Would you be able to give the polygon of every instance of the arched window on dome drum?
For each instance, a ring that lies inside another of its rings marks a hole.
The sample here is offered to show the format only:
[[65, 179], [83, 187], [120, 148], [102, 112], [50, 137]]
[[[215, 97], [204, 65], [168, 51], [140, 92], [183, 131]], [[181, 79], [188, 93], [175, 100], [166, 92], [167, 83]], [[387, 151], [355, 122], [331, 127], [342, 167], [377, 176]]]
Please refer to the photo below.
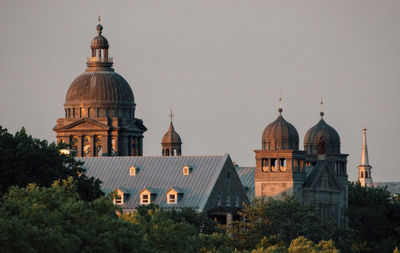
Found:
[[119, 108], [115, 108], [114, 111], [114, 117], [119, 117]]
[[299, 160], [300, 164], [300, 172], [303, 172], [304, 166], [304, 160], [299, 159], [301, 160]]
[[87, 117], [90, 118], [90, 116], [91, 108], [88, 108], [87, 111]]
[[166, 156], [169, 156], [169, 149], [166, 149], [166, 154], [165, 152]]
[[83, 156], [85, 157], [89, 157], [90, 155], [90, 140], [89, 136], [85, 136], [84, 138], [83, 147]]

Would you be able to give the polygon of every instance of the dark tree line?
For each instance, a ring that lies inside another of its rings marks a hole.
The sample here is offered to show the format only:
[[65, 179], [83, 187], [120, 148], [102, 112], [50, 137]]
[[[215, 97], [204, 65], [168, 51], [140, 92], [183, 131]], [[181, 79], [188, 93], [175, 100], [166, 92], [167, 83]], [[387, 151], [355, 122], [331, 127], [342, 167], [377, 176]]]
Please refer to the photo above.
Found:
[[99, 179], [85, 177], [81, 164], [72, 157], [61, 154], [59, 150], [66, 147], [30, 137], [24, 129], [13, 135], [0, 126], [0, 252], [191, 252], [250, 252], [254, 253], [269, 252], [392, 252], [400, 243], [400, 197], [393, 196], [384, 188], [362, 187], [358, 184], [349, 183], [349, 207], [346, 211], [349, 223], [346, 229], [338, 229], [333, 222], [322, 222], [312, 206], [300, 204], [295, 198], [289, 197], [284, 200], [256, 200], [241, 212], [243, 219], [234, 222], [228, 226], [219, 226], [205, 215], [188, 208], [176, 210], [163, 210], [154, 205], [140, 206], [135, 212], [128, 214], [121, 213], [121, 209], [112, 204], [112, 195], [106, 196], [101, 192]]

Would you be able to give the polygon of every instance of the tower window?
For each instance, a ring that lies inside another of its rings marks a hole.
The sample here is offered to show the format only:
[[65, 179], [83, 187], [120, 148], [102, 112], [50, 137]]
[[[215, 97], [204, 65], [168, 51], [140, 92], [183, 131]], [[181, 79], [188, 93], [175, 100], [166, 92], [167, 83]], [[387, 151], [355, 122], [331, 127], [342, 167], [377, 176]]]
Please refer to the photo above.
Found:
[[361, 178], [364, 178], [364, 173], [365, 172], [361, 171]]
[[273, 171], [277, 171], [276, 163], [276, 159], [274, 158], [272, 158], [271, 161], [271, 170]]
[[262, 170], [263, 172], [267, 172], [268, 170], [268, 159], [266, 158], [264, 158], [261, 160], [262, 164]]
[[217, 205], [220, 206], [221, 206], [221, 197], [222, 199], [221, 194], [219, 191], [217, 199]]

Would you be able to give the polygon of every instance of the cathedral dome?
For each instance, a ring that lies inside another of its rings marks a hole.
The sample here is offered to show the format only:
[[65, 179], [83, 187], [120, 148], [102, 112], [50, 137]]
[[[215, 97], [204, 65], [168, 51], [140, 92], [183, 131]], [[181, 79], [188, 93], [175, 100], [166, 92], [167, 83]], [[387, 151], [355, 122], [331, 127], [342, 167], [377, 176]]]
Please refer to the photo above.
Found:
[[277, 119], [266, 127], [263, 132], [262, 137], [262, 149], [267, 150], [278, 150], [289, 149], [298, 150], [299, 140], [299, 136], [297, 131], [295, 127], [284, 119], [281, 114], [282, 110], [281, 107], [279, 110], [280, 114]]
[[132, 90], [127, 81], [112, 68], [113, 62], [111, 57], [109, 57], [108, 52], [109, 45], [107, 39], [101, 35], [103, 27], [100, 23], [96, 27], [98, 34], [91, 42], [91, 57], [88, 58], [87, 63], [88, 68], [71, 83], [66, 95], [65, 107], [68, 108], [78, 107], [89, 108], [103, 108], [105, 111], [108, 108], [115, 111], [121, 107], [125, 110], [129, 110], [134, 109], [134, 98]]
[[323, 140], [324, 144], [325, 153], [340, 153], [340, 138], [336, 130], [325, 122], [323, 118], [324, 113], [321, 111], [321, 117], [320, 121], [307, 132], [304, 139], [304, 147], [307, 152], [311, 154], [318, 154], [318, 146]]
[[172, 121], [171, 121], [169, 130], [168, 131], [163, 137], [162, 140], [162, 144], [181, 144], [181, 138], [177, 132], [175, 130]]
[[95, 72], [87, 71], [80, 75], [73, 81], [68, 90], [66, 97], [65, 105], [82, 105], [105, 106], [134, 106], [134, 96], [131, 87], [125, 79], [117, 73], [112, 71], [99, 71]]

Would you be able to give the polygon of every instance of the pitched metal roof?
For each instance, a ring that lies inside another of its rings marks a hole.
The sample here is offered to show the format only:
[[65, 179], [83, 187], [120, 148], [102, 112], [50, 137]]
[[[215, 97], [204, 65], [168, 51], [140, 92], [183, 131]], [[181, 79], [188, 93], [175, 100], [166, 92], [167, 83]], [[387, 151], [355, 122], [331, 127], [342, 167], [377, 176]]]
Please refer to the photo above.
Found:
[[[140, 193], [144, 188], [151, 189], [156, 193], [153, 203], [165, 208], [170, 208], [191, 207], [197, 210], [203, 210], [213, 188], [225, 164], [229, 160], [229, 154], [224, 155], [204, 156], [178, 156], [168, 157], [164, 156], [150, 157], [108, 157], [76, 158], [84, 163], [83, 167], [86, 169], [87, 176], [98, 178], [104, 183], [101, 186], [104, 192], [108, 193], [121, 187], [129, 191], [129, 196], [124, 204], [123, 208], [132, 209], [139, 205]], [[170, 188], [179, 189], [183, 194], [182, 198], [175, 204], [168, 204], [166, 193]], [[183, 166], [188, 165], [193, 169], [189, 175], [183, 175]], [[132, 165], [139, 169], [134, 177], [129, 175], [129, 169]]]
[[241, 167], [235, 166], [236, 168], [236, 170], [244, 188], [248, 197], [250, 201], [254, 199], [255, 195], [255, 177], [254, 179], [255, 173], [255, 167]]

